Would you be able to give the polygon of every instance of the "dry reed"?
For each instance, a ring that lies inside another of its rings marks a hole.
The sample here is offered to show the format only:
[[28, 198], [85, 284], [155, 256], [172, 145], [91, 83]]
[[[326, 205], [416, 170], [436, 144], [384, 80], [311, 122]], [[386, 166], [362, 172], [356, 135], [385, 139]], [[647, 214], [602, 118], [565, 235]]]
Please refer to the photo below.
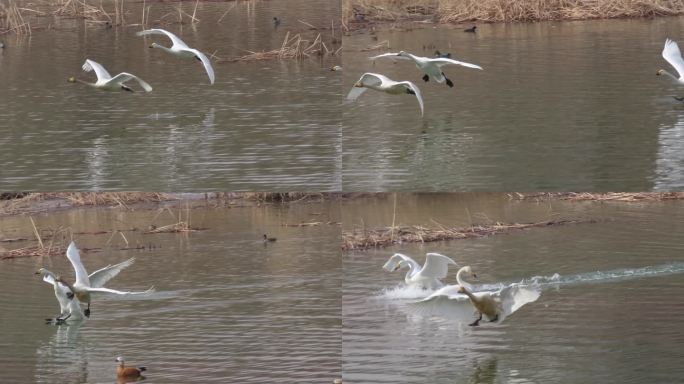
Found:
[[228, 59], [219, 59], [219, 62], [239, 62], [263, 60], [267, 60], [300, 59], [315, 56], [335, 55], [338, 51], [329, 49], [324, 42], [320, 33], [312, 40], [303, 38], [301, 34], [292, 35], [288, 31], [280, 48], [269, 51], [260, 52], [246, 51], [250, 53], [240, 57]]
[[372, 248], [378, 248], [405, 243], [428, 242], [485, 237], [496, 234], [507, 233], [513, 230], [518, 230], [570, 224], [595, 223], [595, 220], [551, 220], [533, 223], [512, 223], [506, 224], [498, 223], [486, 225], [474, 225], [469, 227], [453, 228], [442, 227], [438, 228], [431, 228], [420, 226], [404, 226], [373, 229], [355, 229], [351, 231], [343, 231], [342, 236], [343, 242], [341, 246], [343, 250], [364, 250]]
[[7, 3], [0, 3], [0, 34], [11, 33], [19, 35], [31, 35], [31, 25], [24, 18], [22, 11], [32, 11], [28, 9], [18, 7], [12, 0], [8, 0]]
[[606, 201], [629, 202], [659, 201], [674, 200], [680, 200], [684, 199], [684, 192], [666, 192], [662, 193], [654, 192], [626, 193], [626, 192], [592, 193], [585, 192], [583, 193], [565, 192], [560, 193], [519, 194], [509, 196], [514, 199], [535, 199], [539, 200], [554, 199], [574, 201]]

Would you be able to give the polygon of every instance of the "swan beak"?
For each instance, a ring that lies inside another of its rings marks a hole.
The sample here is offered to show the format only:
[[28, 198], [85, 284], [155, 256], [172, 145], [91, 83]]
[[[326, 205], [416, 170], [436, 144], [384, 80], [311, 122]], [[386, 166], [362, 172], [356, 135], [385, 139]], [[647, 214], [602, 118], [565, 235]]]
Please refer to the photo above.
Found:
[[67, 82], [72, 83], [76, 82], [75, 81], [75, 78], [73, 77], [69, 77], [71, 78], [68, 78]]
[[40, 273], [40, 271], [37, 271], [33, 274], [39, 275]]
[[150, 45], [149, 48], [154, 48], [154, 45]]
[[354, 87], [363, 87], [362, 81], [361, 83], [360, 81], [356, 83], [355, 82]]
[[473, 273], [472, 276], [473, 278], [477, 278], [477, 274], [475, 273]]
[[658, 76], [660, 76], [662, 74], [663, 70], [659, 70], [656, 74]]

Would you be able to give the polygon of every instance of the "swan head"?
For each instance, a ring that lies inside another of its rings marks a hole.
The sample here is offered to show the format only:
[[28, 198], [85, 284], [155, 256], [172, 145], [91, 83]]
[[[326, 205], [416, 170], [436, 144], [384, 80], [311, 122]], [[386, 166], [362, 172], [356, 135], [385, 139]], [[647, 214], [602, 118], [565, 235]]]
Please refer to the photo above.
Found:
[[396, 271], [404, 267], [404, 266], [408, 266], [408, 264], [405, 260], [401, 260], [401, 261], [397, 263], [397, 264], [392, 271]]
[[400, 51], [401, 52], [397, 53], [397, 56], [402, 56], [406, 57], [409, 55], [404, 51]]
[[471, 267], [469, 266], [465, 266], [460, 270], [458, 271], [466, 274], [472, 278], [477, 278], [477, 274], [473, 272]]
[[37, 275], [41, 275], [45, 273], [46, 271], [46, 269], [45, 268], [41, 268], [34, 273]]
[[656, 75], [659, 76], [663, 74], [665, 72], [663, 71], [665, 70], [661, 69], [657, 71]]
[[342, 71], [342, 67], [338, 65], [335, 65], [330, 68], [330, 71]]
[[354, 87], [364, 87], [364, 85], [362, 81], [360, 80], [354, 84]]
[[160, 46], [156, 43], [152, 43], [149, 47], [150, 48], [157, 48]]
[[466, 289], [464, 288], [466, 287], [460, 286], [457, 291], [459, 293], [465, 293]]
[[76, 81], [75, 77], [71, 77], [67, 79], [67, 82], [71, 83], [75, 83]]

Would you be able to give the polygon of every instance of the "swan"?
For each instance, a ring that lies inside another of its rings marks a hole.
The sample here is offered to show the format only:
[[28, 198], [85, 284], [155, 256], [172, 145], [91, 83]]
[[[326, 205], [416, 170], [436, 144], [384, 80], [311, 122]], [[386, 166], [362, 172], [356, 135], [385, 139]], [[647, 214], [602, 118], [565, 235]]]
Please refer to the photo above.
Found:
[[131, 80], [136, 80], [145, 91], [148, 92], [152, 91], [152, 87], [146, 82], [134, 75], [124, 72], [112, 77], [102, 65], [87, 58], [82, 67], [83, 71], [88, 72], [94, 71], [97, 77], [97, 81], [94, 83], [90, 83], [74, 77], [69, 77], [68, 82], [73, 83], [77, 82], [88, 85], [92, 87], [107, 90], [126, 90], [124, 91], [135, 92], [131, 88], [125, 85], [124, 83]]
[[424, 110], [423, 100], [420, 91], [416, 85], [409, 81], [404, 81], [398, 82], [390, 79], [383, 75], [372, 73], [364, 73], [354, 86], [347, 96], [347, 100], [354, 101], [369, 88], [372, 89], [390, 94], [408, 94], [415, 95], [419, 104], [422, 117]]
[[150, 44], [150, 48], [158, 48], [179, 57], [186, 58], [191, 58], [193, 57], [202, 62], [210, 80], [210, 84], [214, 84], [215, 77], [213, 68], [208, 58], [203, 53], [196, 49], [191, 48], [174, 34], [163, 29], [151, 29], [137, 32], [136, 35], [141, 36], [152, 34], [163, 34], [170, 38], [172, 45], [170, 48], [154, 43]]
[[384, 270], [392, 272], [404, 267], [409, 269], [405, 277], [405, 283], [408, 285], [417, 285], [427, 289], [435, 289], [443, 286], [440, 279], [447, 277], [449, 264], [457, 265], [451, 258], [437, 253], [427, 253], [425, 263], [422, 268], [418, 263], [408, 256], [396, 252], [383, 266]]
[[79, 251], [76, 247], [75, 243], [72, 241], [67, 249], [66, 255], [74, 268], [76, 279], [75, 283], [72, 284], [60, 278], [56, 280], [64, 284], [75, 294], [79, 301], [87, 303], [87, 308], [84, 312], [85, 316], [90, 316], [90, 310], [91, 292], [108, 293], [121, 295], [144, 294], [152, 292], [153, 288], [140, 292], [120, 291], [102, 287], [105, 283], [117, 275], [123, 269], [133, 264], [135, 258], [131, 258], [118, 264], [108, 266], [100, 269], [88, 275], [81, 261]]
[[473, 288], [471, 284], [463, 280], [466, 276], [466, 275], [472, 278], [477, 278], [477, 274], [473, 272], [470, 266], [464, 266], [458, 270], [456, 275], [457, 285], [448, 285], [441, 288], [430, 295], [429, 297], [446, 296], [457, 294], [460, 287], [465, 287], [472, 291]]
[[[677, 77], [663, 69], [657, 71], [656, 76], [664, 75], [668, 76], [674, 80], [674, 82], [680, 85], [684, 85], [684, 61], [677, 43], [668, 38], [665, 43], [662, 53], [663, 58], [677, 71], [679, 77]], [[682, 101], [682, 98], [674, 97], [677, 101]]]
[[[76, 320], [82, 320], [84, 316], [78, 300], [73, 300], [74, 294], [66, 285], [59, 282], [60, 278], [50, 271], [45, 268], [41, 268], [35, 273], [42, 275], [45, 282], [53, 285], [54, 289], [55, 295], [60, 305], [60, 314], [54, 318], [55, 323], [60, 324], [66, 322], [67, 319]], [[54, 319], [46, 319], [51, 323]]]
[[473, 288], [466, 284], [448, 286], [435, 292], [426, 298], [409, 304], [408, 309], [422, 315], [433, 315], [465, 321], [470, 321], [473, 305], [479, 313], [479, 318], [468, 325], [477, 326], [481, 320], [483, 315], [487, 317], [488, 321], [500, 323], [526, 304], [536, 301], [540, 296], [541, 292], [539, 287], [523, 285], [514, 283], [494, 291], [473, 292]]
[[432, 78], [439, 83], [446, 83], [449, 87], [453, 87], [453, 82], [447, 78], [441, 68], [445, 65], [451, 64], [464, 66], [470, 68], [478, 69], [482, 70], [483, 68], [477, 65], [443, 57], [437, 58], [420, 57], [404, 51], [401, 51], [397, 53], [387, 53], [371, 57], [370, 58], [371, 60], [375, 60], [379, 58], [390, 57], [406, 60], [412, 60], [420, 71], [424, 73], [423, 79], [426, 83], [431, 78]]
[[123, 357], [119, 356], [114, 360], [118, 363], [117, 370], [117, 378], [136, 378], [140, 377], [142, 372], [147, 370], [147, 368], [143, 366], [137, 367], [125, 367], [124, 361]]

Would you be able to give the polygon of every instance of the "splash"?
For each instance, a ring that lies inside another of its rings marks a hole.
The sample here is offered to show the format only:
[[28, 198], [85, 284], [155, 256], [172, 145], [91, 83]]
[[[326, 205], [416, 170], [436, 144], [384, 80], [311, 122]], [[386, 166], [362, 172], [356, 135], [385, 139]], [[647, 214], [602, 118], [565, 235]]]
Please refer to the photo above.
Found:
[[410, 299], [420, 299], [424, 298], [428, 296], [434, 292], [434, 290], [426, 289], [413, 285], [406, 285], [402, 283], [394, 287], [389, 288], [385, 288], [380, 292], [380, 297], [387, 299], [393, 300]]

